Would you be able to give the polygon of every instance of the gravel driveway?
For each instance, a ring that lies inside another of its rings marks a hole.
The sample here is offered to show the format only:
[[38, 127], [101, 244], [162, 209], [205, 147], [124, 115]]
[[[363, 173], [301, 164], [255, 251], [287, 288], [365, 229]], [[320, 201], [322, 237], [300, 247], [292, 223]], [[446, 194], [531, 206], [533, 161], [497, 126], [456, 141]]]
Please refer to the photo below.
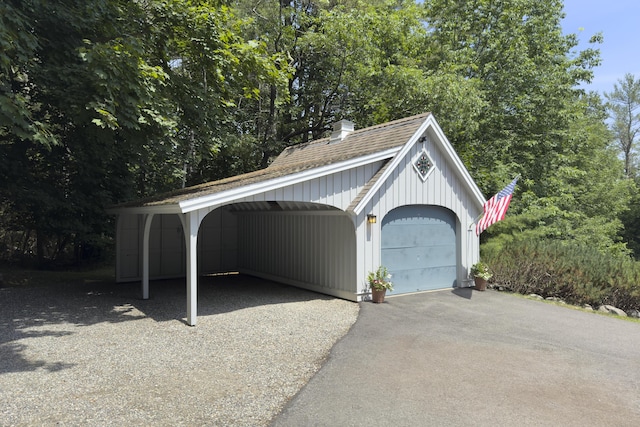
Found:
[[198, 327], [188, 327], [184, 322], [186, 306], [185, 285], [178, 281], [151, 282], [151, 300], [140, 301], [137, 284], [91, 284], [29, 288], [0, 288], [0, 426], [65, 425], [140, 425], [171, 426], [189, 425], [252, 426], [266, 425], [318, 370], [335, 342], [345, 335], [358, 316], [359, 305], [295, 288], [244, 276], [230, 275], [204, 279], [200, 282]]

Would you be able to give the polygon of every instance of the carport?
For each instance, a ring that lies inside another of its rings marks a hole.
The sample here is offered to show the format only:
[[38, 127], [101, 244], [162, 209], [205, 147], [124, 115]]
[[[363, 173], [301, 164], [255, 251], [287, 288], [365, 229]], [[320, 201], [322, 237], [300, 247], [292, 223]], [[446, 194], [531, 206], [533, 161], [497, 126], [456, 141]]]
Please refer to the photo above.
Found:
[[[117, 206], [110, 211], [118, 215], [116, 277], [118, 281], [141, 281], [143, 298], [149, 298], [149, 280], [153, 278], [187, 277], [187, 324], [196, 325], [198, 275], [236, 271], [359, 302], [369, 294], [365, 275], [383, 263], [390, 263], [396, 285], [401, 292], [467, 285], [468, 269], [478, 258], [479, 239], [470, 230], [485, 200], [431, 114], [427, 113], [355, 131], [352, 122], [337, 122], [331, 137], [287, 148], [265, 169]], [[392, 240], [394, 227], [401, 232], [401, 239]], [[430, 276], [425, 285], [413, 286], [426, 275]], [[398, 252], [388, 245], [399, 244]], [[412, 235], [420, 238], [412, 243]]]

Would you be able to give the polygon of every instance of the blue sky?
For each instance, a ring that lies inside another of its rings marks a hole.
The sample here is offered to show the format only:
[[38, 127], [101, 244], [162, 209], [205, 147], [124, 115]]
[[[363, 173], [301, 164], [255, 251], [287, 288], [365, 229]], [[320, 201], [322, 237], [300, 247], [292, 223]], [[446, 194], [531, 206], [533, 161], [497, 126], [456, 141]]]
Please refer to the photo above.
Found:
[[597, 46], [601, 53], [602, 64], [595, 69], [593, 82], [583, 88], [601, 93], [612, 91], [615, 83], [628, 72], [640, 78], [640, 0], [564, 0], [566, 16], [562, 23], [563, 33], [577, 33], [581, 43], [577, 48], [582, 51], [589, 46], [588, 41], [594, 33], [602, 32], [605, 41]]

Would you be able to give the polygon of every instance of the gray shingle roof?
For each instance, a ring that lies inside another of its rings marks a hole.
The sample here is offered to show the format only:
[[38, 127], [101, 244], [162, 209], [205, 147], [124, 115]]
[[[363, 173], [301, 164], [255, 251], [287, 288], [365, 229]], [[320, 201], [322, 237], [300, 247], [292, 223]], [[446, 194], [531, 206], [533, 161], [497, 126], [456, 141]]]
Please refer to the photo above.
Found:
[[270, 180], [288, 175], [360, 157], [398, 147], [403, 146], [431, 114], [430, 112], [354, 131], [346, 136], [341, 142], [331, 143], [329, 137], [289, 147], [284, 150], [267, 168], [252, 172], [202, 184], [119, 205], [114, 208], [165, 206], [177, 204], [184, 201]]
[[346, 136], [341, 142], [331, 144], [329, 137], [286, 148], [274, 161], [270, 167], [275, 167], [313, 161], [323, 160], [328, 163], [333, 163], [354, 158], [404, 145], [431, 113], [426, 113], [398, 120], [355, 131]]

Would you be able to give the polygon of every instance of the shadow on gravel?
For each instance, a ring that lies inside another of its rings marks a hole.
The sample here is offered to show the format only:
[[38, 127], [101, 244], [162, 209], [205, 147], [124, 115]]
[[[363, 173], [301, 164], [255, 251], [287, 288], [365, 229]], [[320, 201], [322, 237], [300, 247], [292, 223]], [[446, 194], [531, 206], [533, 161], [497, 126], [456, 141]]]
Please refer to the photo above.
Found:
[[[336, 298], [279, 283], [241, 274], [229, 274], [200, 277], [198, 285], [198, 317], [213, 315], [258, 306], [306, 301], [322, 299], [327, 301]], [[132, 303], [135, 307], [149, 317], [159, 322], [174, 320], [179, 320], [186, 323], [186, 283], [185, 279], [155, 281], [150, 283], [150, 300], [142, 300], [139, 296], [140, 283], [129, 285], [135, 289], [136, 297]]]
[[[140, 283], [81, 283], [40, 287], [26, 287], [0, 288], [0, 374], [45, 369], [53, 372], [70, 367], [59, 363], [48, 363], [42, 360], [28, 360], [24, 357], [25, 341], [32, 338], [56, 338], [71, 334], [69, 326], [86, 326], [102, 323], [118, 323], [150, 318], [157, 322], [175, 321], [186, 322], [186, 280], [179, 279], [155, 281], [150, 282], [150, 300], [140, 299]], [[198, 317], [208, 316], [257, 306], [335, 298], [328, 296], [253, 277], [235, 274], [199, 278], [198, 291]]]

